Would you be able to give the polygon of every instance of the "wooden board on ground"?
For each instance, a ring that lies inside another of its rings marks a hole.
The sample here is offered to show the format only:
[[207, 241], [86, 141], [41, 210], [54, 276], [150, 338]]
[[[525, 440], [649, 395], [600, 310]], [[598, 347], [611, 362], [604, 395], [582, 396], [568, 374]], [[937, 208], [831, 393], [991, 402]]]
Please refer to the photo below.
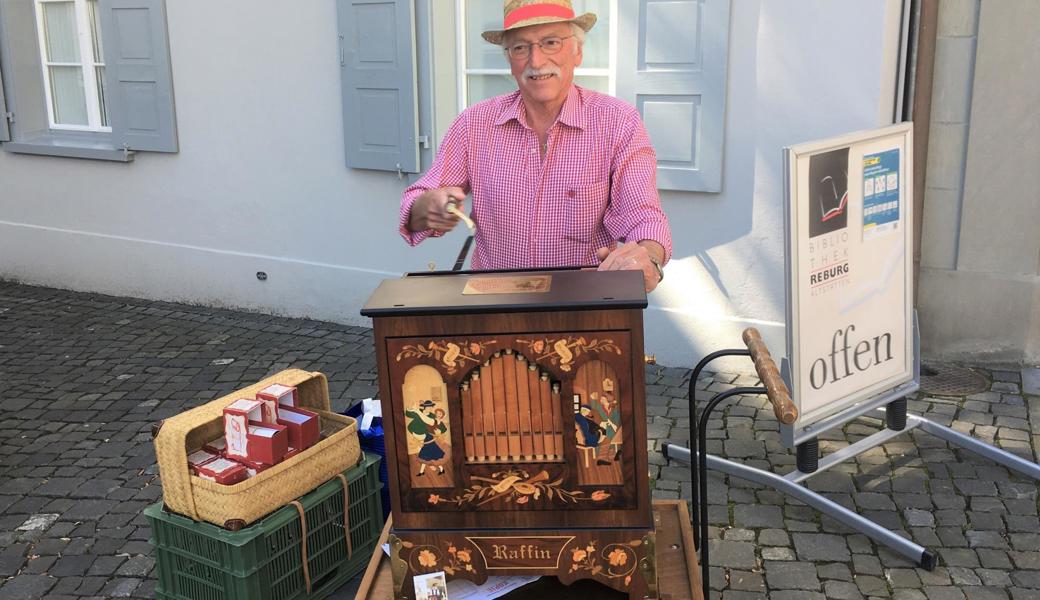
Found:
[[[694, 549], [689, 514], [685, 501], [677, 500], [658, 500], [653, 502], [660, 600], [702, 600], [700, 571]], [[603, 599], [627, 599], [627, 595], [611, 590], [593, 581], [581, 580], [570, 586], [564, 586], [554, 577], [544, 577], [501, 598], [505, 600], [522, 600], [527, 599], [552, 600], [585, 597]], [[385, 542], [392, 522], [388, 520], [375, 551], [360, 585], [356, 600], [393, 600], [392, 578], [388, 561], [381, 547]]]

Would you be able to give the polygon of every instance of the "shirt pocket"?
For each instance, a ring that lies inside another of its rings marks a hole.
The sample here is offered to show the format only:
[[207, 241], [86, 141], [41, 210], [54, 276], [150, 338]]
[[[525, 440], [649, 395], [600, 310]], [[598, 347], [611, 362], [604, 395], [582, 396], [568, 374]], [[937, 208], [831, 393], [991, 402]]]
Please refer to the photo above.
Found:
[[605, 208], [609, 200], [610, 184], [609, 179], [597, 183], [568, 186], [564, 191], [566, 199], [566, 215], [564, 231], [565, 237], [571, 240], [584, 243], [590, 243], [596, 231], [601, 225]]

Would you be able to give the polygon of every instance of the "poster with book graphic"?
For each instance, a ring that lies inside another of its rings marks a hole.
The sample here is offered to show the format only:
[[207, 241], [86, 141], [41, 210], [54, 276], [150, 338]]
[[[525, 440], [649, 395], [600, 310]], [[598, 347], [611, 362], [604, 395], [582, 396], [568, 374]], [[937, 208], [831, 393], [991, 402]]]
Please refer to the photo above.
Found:
[[913, 378], [912, 259], [912, 125], [907, 123], [789, 147], [785, 152], [787, 209], [787, 349], [792, 397], [800, 412], [794, 430], [802, 429]]

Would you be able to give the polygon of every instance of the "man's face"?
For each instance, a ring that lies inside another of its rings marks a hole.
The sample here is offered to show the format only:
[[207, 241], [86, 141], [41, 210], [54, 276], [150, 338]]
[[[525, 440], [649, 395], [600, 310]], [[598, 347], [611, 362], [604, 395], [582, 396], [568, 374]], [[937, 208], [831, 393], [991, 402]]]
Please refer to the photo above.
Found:
[[509, 33], [506, 38], [506, 47], [543, 41], [548, 38], [563, 38], [563, 45], [559, 51], [554, 54], [545, 54], [540, 46], [533, 44], [527, 57], [518, 59], [507, 54], [510, 64], [512, 74], [516, 80], [525, 103], [553, 104], [565, 100], [574, 78], [574, 69], [582, 63], [582, 52], [573, 33], [572, 27], [566, 23], [552, 23], [525, 27]]

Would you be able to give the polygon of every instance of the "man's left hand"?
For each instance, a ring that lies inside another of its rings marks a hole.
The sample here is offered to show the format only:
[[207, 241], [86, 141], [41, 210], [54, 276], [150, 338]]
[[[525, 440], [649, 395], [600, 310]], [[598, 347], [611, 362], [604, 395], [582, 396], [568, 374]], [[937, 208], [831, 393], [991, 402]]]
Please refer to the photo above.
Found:
[[601, 248], [596, 251], [601, 262], [597, 270], [603, 271], [620, 270], [638, 270], [643, 272], [646, 293], [654, 290], [660, 282], [658, 271], [650, 257], [662, 264], [664, 256], [664, 250], [659, 243], [649, 240], [644, 240], [637, 243], [627, 243], [619, 245], [612, 252], [607, 248]]

